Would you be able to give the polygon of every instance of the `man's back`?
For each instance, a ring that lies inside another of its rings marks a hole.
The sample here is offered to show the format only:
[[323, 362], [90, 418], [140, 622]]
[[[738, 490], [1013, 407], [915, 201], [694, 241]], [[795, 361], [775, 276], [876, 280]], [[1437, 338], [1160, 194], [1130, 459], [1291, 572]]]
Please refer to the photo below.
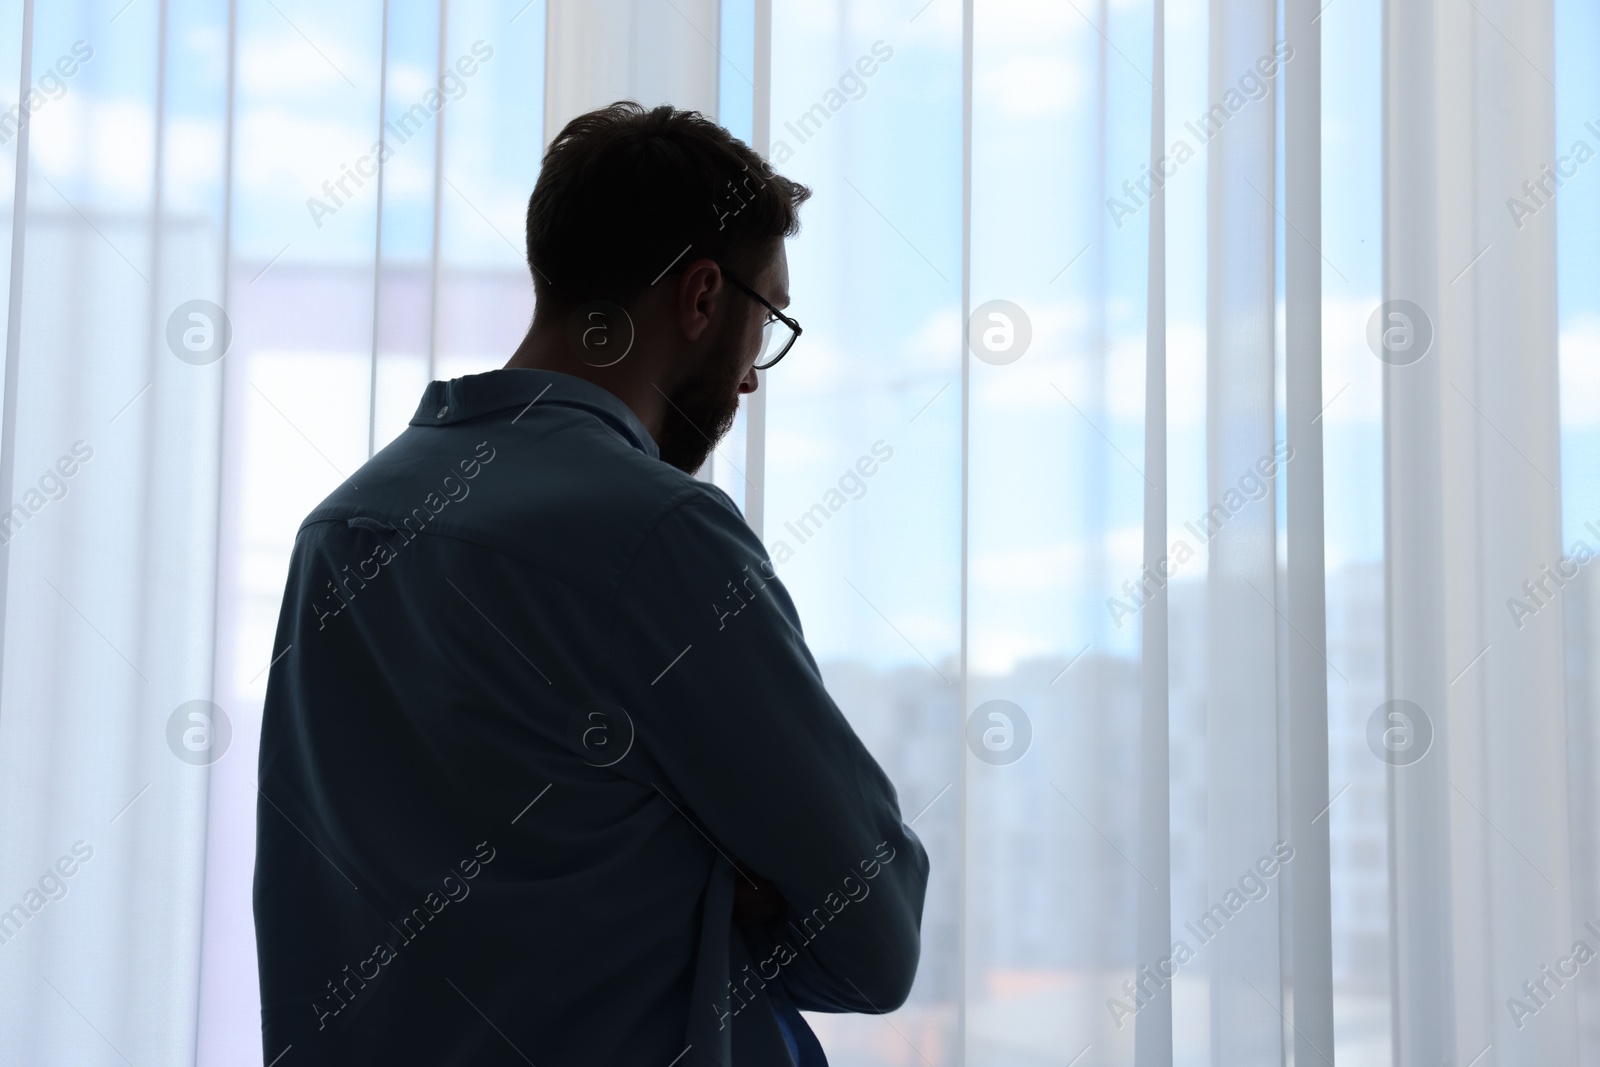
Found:
[[[256, 901], [266, 1059], [293, 1043], [297, 1062], [661, 1063], [787, 1062], [781, 1017], [808, 1042], [794, 1009], [884, 1011], [905, 1000], [915, 968], [927, 857], [900, 817], [893, 790], [824, 692], [786, 594], [727, 496], [655, 459], [655, 444], [625, 405], [599, 387], [553, 371], [507, 370], [431, 385], [409, 429], [308, 516], [295, 546], [262, 729]], [[735, 860], [773, 881], [791, 907], [786, 920], [733, 928]]]

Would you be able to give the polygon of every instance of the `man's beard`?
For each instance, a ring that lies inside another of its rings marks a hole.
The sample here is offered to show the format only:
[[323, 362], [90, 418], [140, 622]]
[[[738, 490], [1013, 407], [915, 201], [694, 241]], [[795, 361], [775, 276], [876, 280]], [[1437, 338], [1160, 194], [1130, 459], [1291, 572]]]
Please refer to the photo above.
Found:
[[739, 383], [744, 378], [737, 344], [727, 344], [708, 353], [701, 367], [669, 395], [657, 441], [661, 460], [691, 475], [701, 468], [716, 445], [733, 427], [739, 404]]

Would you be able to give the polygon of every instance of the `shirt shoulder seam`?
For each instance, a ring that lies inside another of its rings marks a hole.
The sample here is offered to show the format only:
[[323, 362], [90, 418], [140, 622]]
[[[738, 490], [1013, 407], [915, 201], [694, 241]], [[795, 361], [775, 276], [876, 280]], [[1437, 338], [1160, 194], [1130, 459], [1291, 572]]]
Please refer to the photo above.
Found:
[[[636, 543], [619, 564], [614, 583], [595, 583], [599, 590], [615, 602], [616, 595], [652, 536], [668, 516], [685, 504], [704, 501], [699, 485], [689, 485], [675, 492], [662, 503], [655, 514], [644, 524]], [[458, 532], [424, 529], [413, 534], [391, 525], [397, 533], [406, 532], [411, 539], [426, 537], [471, 546], [523, 565], [572, 588], [584, 588], [583, 584], [545, 566], [538, 561], [522, 554]], [[302, 521], [300, 533], [314, 526], [345, 524], [352, 518], [365, 518], [389, 524], [389, 520], [377, 515], [356, 515], [347, 516], [328, 516]]]
[[725, 510], [727, 505], [706, 491], [717, 487], [697, 481], [686, 486], [667, 501], [658, 514], [645, 526], [633, 550], [619, 572], [615, 588], [610, 591], [614, 607], [623, 587], [652, 538], [663, 524], [675, 513], [687, 506], [714, 506]]

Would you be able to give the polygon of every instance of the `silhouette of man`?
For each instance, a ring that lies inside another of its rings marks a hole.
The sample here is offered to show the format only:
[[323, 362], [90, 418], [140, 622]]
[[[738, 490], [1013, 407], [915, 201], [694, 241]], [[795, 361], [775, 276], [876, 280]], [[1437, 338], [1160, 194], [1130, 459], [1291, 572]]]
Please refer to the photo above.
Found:
[[739, 399], [797, 338], [784, 248], [809, 190], [774, 173], [746, 146], [698, 114], [623, 102], [574, 118], [548, 148], [526, 217], [537, 313], [505, 368], [428, 385], [408, 427], [305, 518], [293, 552], [262, 723], [254, 898], [266, 1061], [297, 1063], [800, 1066], [826, 1062], [800, 1011], [884, 1012], [906, 1001], [915, 976], [928, 863], [887, 779], [826, 692], [792, 604], [763, 547], [726, 494], [693, 476], [733, 422]]

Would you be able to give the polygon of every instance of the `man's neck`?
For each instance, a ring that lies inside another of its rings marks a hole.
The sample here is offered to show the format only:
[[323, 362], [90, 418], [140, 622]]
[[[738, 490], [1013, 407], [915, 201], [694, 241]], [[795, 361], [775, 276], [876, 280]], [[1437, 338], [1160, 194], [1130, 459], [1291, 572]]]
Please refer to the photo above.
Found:
[[563, 327], [553, 327], [537, 320], [505, 365], [505, 369], [527, 368], [554, 371], [582, 379], [610, 392], [630, 408], [652, 437], [659, 439], [665, 409], [665, 396], [642, 371], [644, 361], [635, 359], [629, 367], [626, 360], [610, 366], [594, 366], [573, 355]]

